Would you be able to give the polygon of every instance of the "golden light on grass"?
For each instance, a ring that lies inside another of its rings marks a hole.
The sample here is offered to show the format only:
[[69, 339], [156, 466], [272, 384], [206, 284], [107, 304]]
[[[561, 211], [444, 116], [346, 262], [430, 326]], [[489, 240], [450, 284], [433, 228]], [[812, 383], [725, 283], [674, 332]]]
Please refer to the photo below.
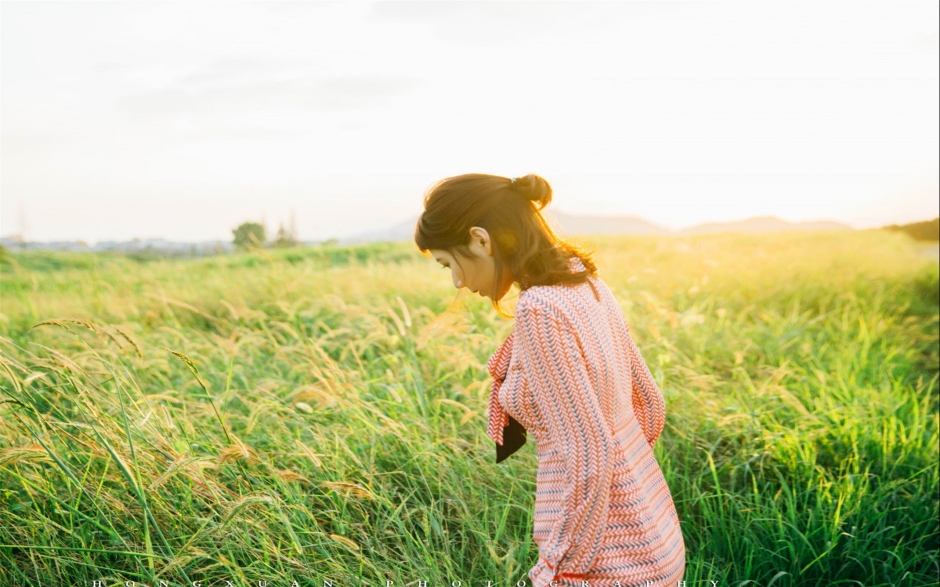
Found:
[[320, 484], [324, 487], [340, 492], [348, 493], [364, 499], [376, 499], [375, 495], [367, 489], [355, 483], [340, 481], [325, 481]]
[[[384, 584], [393, 568], [419, 569], [430, 583], [497, 578], [530, 562], [534, 443], [523, 448], [515, 461], [496, 466], [484, 423], [490, 382], [484, 363], [513, 326], [480, 300], [467, 300], [405, 244], [368, 248], [367, 263], [343, 249], [327, 264], [318, 248], [147, 263], [103, 254], [93, 274], [85, 257], [33, 252], [15, 255], [17, 265], [0, 263], [0, 509], [9, 521], [0, 531], [0, 583], [27, 583], [35, 573], [65, 585], [97, 564], [143, 583], [159, 576], [185, 585], [206, 568], [238, 579], [260, 568], [269, 581], [289, 584], [295, 575], [314, 568]], [[901, 234], [860, 232], [823, 234], [711, 235], [686, 238], [595, 238], [597, 261], [666, 400], [667, 424], [656, 450], [690, 542], [690, 566], [713, 560], [765, 560], [775, 555], [767, 544], [790, 544], [792, 559], [778, 568], [812, 582], [830, 582], [851, 559], [882, 566], [884, 541], [895, 544], [891, 575], [930, 581], [919, 562], [927, 559], [937, 483], [937, 263], [922, 257]], [[323, 559], [331, 541], [351, 551]], [[878, 583], [861, 565], [851, 575]], [[448, 569], [427, 564], [429, 552]]]
[[360, 550], [359, 546], [353, 541], [343, 536], [338, 535], [334, 534], [329, 534], [331, 539], [352, 549], [358, 551]]

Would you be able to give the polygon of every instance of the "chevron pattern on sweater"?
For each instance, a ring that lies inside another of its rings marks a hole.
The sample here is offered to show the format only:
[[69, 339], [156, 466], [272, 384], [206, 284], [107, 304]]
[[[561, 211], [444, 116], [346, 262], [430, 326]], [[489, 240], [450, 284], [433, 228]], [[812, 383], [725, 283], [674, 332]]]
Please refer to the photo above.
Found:
[[507, 374], [511, 353], [513, 334], [511, 333], [487, 362], [486, 368], [492, 378], [488, 409], [489, 413], [489, 421], [487, 433], [498, 445], [503, 445], [503, 430], [508, 424], [508, 417], [498, 400], [499, 390]]
[[[486, 364], [494, 379], [490, 389], [488, 435], [500, 445], [510, 417], [534, 436], [539, 449], [533, 536], [539, 548], [539, 560], [528, 574], [533, 586], [581, 587], [584, 580], [592, 587], [640, 585], [673, 586], [684, 576], [685, 548], [673, 500], [652, 450], [665, 425], [665, 401], [632, 337], [623, 312], [609, 288], [598, 276], [590, 276], [588, 284], [533, 286], [523, 291], [516, 306], [514, 330]], [[570, 260], [571, 271], [585, 270], [578, 258]]]

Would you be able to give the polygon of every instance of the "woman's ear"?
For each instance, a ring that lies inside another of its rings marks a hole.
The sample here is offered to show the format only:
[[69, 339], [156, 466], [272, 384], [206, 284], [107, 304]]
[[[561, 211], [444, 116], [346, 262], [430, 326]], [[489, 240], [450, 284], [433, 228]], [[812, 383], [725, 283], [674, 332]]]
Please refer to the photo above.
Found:
[[478, 254], [482, 254], [492, 258], [493, 255], [493, 242], [490, 238], [490, 234], [485, 229], [478, 226], [475, 226], [470, 229], [470, 242], [469, 246], [471, 250]]

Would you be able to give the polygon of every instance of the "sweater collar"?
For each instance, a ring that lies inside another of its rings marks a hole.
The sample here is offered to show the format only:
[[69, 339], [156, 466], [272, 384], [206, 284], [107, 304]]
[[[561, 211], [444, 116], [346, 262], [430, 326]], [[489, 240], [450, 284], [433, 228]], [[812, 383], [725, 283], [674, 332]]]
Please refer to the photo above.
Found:
[[586, 269], [583, 263], [579, 257], [572, 257], [568, 259], [569, 270], [574, 273], [578, 273], [583, 271]]

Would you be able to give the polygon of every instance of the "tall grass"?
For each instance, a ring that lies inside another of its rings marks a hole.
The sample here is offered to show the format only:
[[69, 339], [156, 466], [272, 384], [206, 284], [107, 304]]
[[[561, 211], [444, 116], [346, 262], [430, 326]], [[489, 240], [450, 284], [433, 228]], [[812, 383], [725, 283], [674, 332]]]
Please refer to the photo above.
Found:
[[[0, 272], [0, 585], [147, 584], [233, 583], [385, 585], [385, 581], [508, 585], [524, 578], [538, 554], [531, 536], [535, 481], [534, 442], [499, 466], [484, 428], [488, 383], [483, 364], [512, 326], [481, 299], [455, 298], [449, 276], [407, 244], [347, 248], [269, 251], [193, 260], [139, 261], [116, 255], [10, 254]], [[686, 584], [833, 585], [918, 585], [938, 583], [938, 269], [901, 233], [871, 232], [593, 239], [602, 276], [622, 305], [635, 337], [667, 400], [667, 427], [655, 451], [676, 502], [688, 551]]]

